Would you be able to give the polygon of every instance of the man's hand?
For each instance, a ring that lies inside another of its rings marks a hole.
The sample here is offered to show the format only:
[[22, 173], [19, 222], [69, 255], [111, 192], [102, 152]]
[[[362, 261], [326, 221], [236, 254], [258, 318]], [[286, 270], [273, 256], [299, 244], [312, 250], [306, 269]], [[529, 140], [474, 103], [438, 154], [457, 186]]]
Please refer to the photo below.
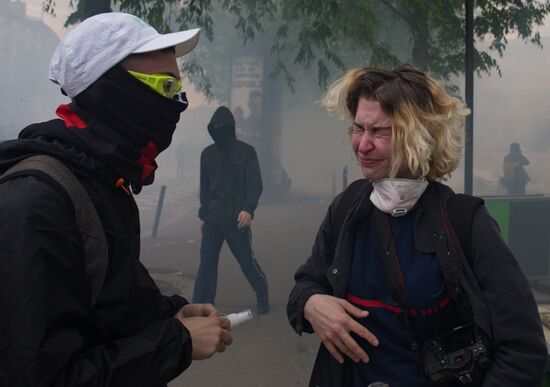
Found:
[[175, 316], [189, 331], [192, 339], [192, 360], [201, 360], [209, 358], [216, 352], [223, 352], [227, 346], [231, 344], [233, 340], [231, 335], [228, 330], [230, 326], [229, 319], [218, 316], [218, 311], [210, 304], [188, 304], [181, 309]]
[[178, 314], [182, 314], [183, 318], [196, 317], [204, 317], [215, 316], [219, 315], [218, 310], [211, 304], [188, 304], [181, 308]]
[[201, 232], [202, 232], [205, 224], [205, 221], [204, 220], [200, 220], [199, 227]]
[[251, 214], [246, 211], [241, 211], [238, 216], [237, 221], [237, 228], [240, 229], [244, 228], [250, 225], [252, 217], [251, 218]]
[[304, 316], [308, 320], [326, 348], [338, 362], [344, 363], [343, 353], [356, 362], [360, 361], [369, 362], [369, 357], [356, 341], [351, 337], [350, 332], [353, 332], [366, 340], [373, 346], [377, 346], [379, 343], [376, 337], [366, 328], [351, 317], [364, 318], [368, 317], [368, 312], [360, 309], [343, 299], [327, 295], [316, 294], [310, 297], [306, 303], [304, 309]]

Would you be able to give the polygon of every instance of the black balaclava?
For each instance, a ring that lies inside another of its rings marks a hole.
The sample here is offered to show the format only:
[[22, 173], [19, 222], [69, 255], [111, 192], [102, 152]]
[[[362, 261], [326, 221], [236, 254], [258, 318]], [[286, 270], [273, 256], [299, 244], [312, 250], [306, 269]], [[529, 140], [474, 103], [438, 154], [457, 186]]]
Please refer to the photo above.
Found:
[[89, 130], [75, 129], [76, 133], [83, 138], [93, 154], [122, 177], [129, 180], [135, 192], [139, 192], [142, 185], [152, 184], [154, 177], [154, 172], [157, 167], [155, 160], [156, 156], [170, 145], [180, 114], [188, 107], [184, 92], [179, 100], [166, 98], [138, 80], [118, 65], [109, 70], [83, 92], [76, 96], [72, 107], [89, 125]]
[[232, 112], [226, 107], [221, 105], [214, 113], [207, 127], [210, 135], [214, 141], [221, 150], [228, 150], [236, 141], [235, 126], [235, 122]]

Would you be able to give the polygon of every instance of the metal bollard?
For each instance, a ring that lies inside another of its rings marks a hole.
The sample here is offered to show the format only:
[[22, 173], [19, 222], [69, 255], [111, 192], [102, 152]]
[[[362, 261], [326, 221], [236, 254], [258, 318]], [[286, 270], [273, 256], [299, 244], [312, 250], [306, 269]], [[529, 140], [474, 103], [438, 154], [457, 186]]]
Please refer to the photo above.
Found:
[[157, 233], [160, 220], [160, 216], [162, 211], [162, 208], [166, 190], [166, 185], [162, 185], [161, 188], [158, 204], [153, 227], [152, 232], [152, 238], [156, 238], [157, 237]]

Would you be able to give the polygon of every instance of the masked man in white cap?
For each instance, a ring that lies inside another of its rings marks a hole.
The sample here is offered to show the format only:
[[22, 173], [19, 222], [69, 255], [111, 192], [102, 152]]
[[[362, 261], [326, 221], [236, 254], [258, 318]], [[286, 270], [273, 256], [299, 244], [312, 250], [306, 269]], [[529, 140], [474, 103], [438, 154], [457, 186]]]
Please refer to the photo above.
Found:
[[[121, 13], [107, 13], [89, 18], [72, 30], [60, 44], [51, 60], [50, 77], [72, 101], [68, 104], [59, 106], [56, 111], [58, 119], [28, 126], [20, 134], [18, 139], [0, 144], [0, 347], [0, 386], [164, 386], [188, 367], [192, 360], [208, 358], [231, 343], [228, 320], [220, 316], [210, 304], [188, 304], [184, 297], [163, 297], [139, 259], [140, 242], [139, 213], [132, 196], [153, 181], [156, 168], [155, 157], [169, 145], [180, 115], [188, 105], [184, 93], [180, 93], [181, 83], [176, 58], [192, 51], [199, 39], [199, 29], [163, 35], [137, 17]], [[61, 179], [32, 167], [13, 168], [35, 155], [52, 156], [69, 169], [84, 195], [74, 195]], [[78, 209], [89, 202], [99, 222], [89, 221], [89, 212]], [[97, 226], [103, 231], [93, 236], [87, 229]]]

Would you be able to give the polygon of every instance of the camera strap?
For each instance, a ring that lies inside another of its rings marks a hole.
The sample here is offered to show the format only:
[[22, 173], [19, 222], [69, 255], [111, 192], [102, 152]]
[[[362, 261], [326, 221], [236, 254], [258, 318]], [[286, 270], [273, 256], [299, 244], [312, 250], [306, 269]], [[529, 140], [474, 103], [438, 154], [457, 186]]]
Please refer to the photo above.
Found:
[[[473, 322], [473, 313], [467, 296], [460, 283], [462, 276], [462, 263], [455, 249], [448, 246], [453, 246], [453, 237], [450, 231], [442, 202], [434, 186], [431, 183], [419, 201], [427, 218], [427, 224], [431, 231], [433, 245], [446, 285], [449, 296], [455, 303], [459, 315], [463, 323]], [[385, 275], [386, 282], [391, 296], [401, 310], [397, 316], [406, 334], [418, 366], [422, 369], [422, 358], [419, 345], [413, 333], [409, 319], [408, 308], [406, 304], [406, 290], [394, 240], [392, 234], [392, 226], [388, 214], [383, 213], [375, 208], [373, 214], [375, 226], [379, 233], [380, 249]]]
[[470, 303], [461, 283], [463, 275], [463, 263], [459, 256], [457, 249], [457, 243], [449, 225], [448, 218], [441, 199], [435, 187], [431, 184], [420, 199], [423, 211], [427, 218], [427, 222], [432, 231], [432, 241], [446, 285], [448, 294], [455, 304], [459, 315], [463, 323], [469, 323], [473, 322], [473, 313]]
[[384, 268], [386, 282], [388, 286], [390, 294], [399, 307], [400, 311], [397, 315], [402, 327], [406, 334], [411, 348], [414, 354], [414, 358], [417, 365], [421, 370], [422, 366], [422, 357], [420, 351], [419, 345], [413, 333], [408, 314], [408, 308], [406, 304], [406, 293], [405, 286], [394, 239], [392, 235], [392, 228], [388, 214], [383, 213], [374, 207], [373, 214], [375, 227], [378, 231], [380, 239], [380, 251]]

